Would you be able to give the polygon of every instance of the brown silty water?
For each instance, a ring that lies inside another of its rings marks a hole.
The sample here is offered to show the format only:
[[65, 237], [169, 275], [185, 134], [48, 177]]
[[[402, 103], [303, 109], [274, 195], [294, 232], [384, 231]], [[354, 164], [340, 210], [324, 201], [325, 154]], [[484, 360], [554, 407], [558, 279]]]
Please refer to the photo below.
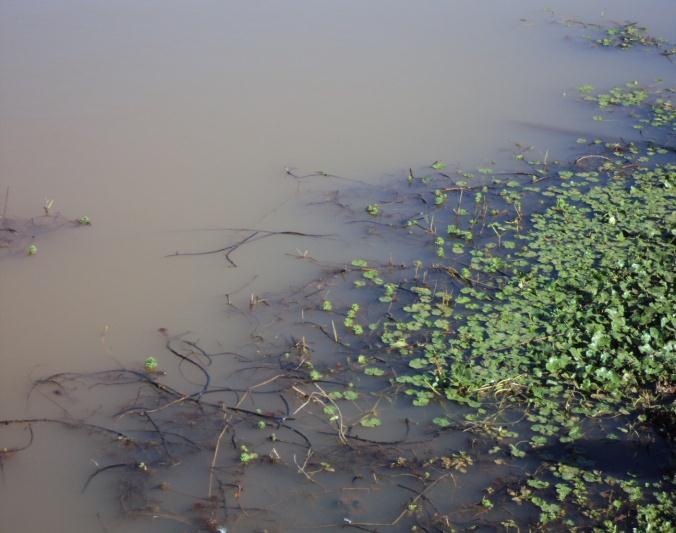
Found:
[[[438, 159], [467, 167], [490, 163], [495, 154], [519, 141], [553, 153], [566, 147], [558, 134], [522, 125], [528, 123], [603, 132], [575, 102], [575, 87], [586, 82], [602, 87], [625, 82], [627, 71], [648, 80], [663, 74], [662, 57], [591, 53], [579, 32], [554, 23], [538, 2], [310, 2], [180, 2], [176, 1], [46, 2], [0, 0], [0, 201], [9, 189], [4, 223], [41, 215], [46, 201], [54, 200], [50, 213], [62, 213], [63, 227], [48, 233], [29, 228], [20, 245], [0, 249], [0, 419], [51, 417], [100, 423], [111, 412], [131, 404], [130, 389], [101, 386], [70, 391], [52, 387], [30, 392], [33, 380], [59, 371], [90, 372], [122, 367], [140, 370], [150, 355], [169, 371], [165, 383], [199, 391], [204, 378], [195, 366], [180, 364], [165, 348], [167, 336], [189, 331], [186, 338], [211, 353], [230, 352], [214, 362], [212, 376], [243, 388], [261, 382], [263, 374], [231, 374], [241, 362], [232, 353], [253, 357], [263, 345], [276, 350], [284, 338], [274, 314], [252, 319], [246, 311], [252, 295], [281, 294], [316, 277], [317, 266], [291, 256], [307, 254], [328, 261], [347, 261], [360, 255], [402, 256], [388, 240], [361, 240], [362, 233], [342, 223], [334, 204], [318, 204], [328, 191], [376, 190]], [[0, 532], [192, 531], [179, 515], [161, 511], [122, 518], [124, 483], [115, 471], [99, 474], [81, 491], [89, 476], [100, 466], [127, 460], [99, 434], [52, 424], [34, 425], [32, 446], [3, 460], [0, 490]], [[230, 480], [228, 531], [337, 529], [343, 521], [364, 518], [390, 523], [410, 496], [373, 483], [345, 491], [351, 480], [342, 473], [321, 484], [305, 475], [312, 461], [304, 447], [282, 443], [273, 447], [288, 468], [240, 467], [240, 451], [227, 443], [218, 458], [219, 478]], [[647, 3], [568, 0], [549, 3], [558, 16], [597, 21], [638, 19], [656, 34], [672, 38], [676, 6], [668, 0]], [[181, 507], [183, 501], [219, 493], [209, 469], [214, 450], [188, 456], [169, 473], [155, 500]], [[279, 235], [246, 244], [231, 255], [235, 267], [220, 254], [194, 257], [165, 257], [177, 251], [215, 250], [252, 233], [223, 231], [232, 227], [332, 235], [328, 238]], [[400, 437], [402, 413], [415, 417], [404, 398], [380, 410], [384, 425], [362, 435], [388, 443]], [[31, 438], [27, 428], [0, 426], [0, 447], [20, 446]], [[273, 395], [240, 404], [245, 409], [276, 413], [283, 406]], [[480, 480], [469, 480], [445, 498], [468, 502]], [[240, 423], [240, 434], [256, 439], [256, 416]], [[69, 222], [85, 215], [93, 220], [91, 228]], [[456, 435], [441, 444], [450, 448], [463, 445]], [[34, 241], [39, 253], [28, 258], [24, 247]], [[280, 440], [301, 440], [278, 427]], [[332, 175], [295, 179], [320, 170]], [[135, 421], [117, 418], [117, 429]], [[349, 459], [336, 452], [335, 465]]]

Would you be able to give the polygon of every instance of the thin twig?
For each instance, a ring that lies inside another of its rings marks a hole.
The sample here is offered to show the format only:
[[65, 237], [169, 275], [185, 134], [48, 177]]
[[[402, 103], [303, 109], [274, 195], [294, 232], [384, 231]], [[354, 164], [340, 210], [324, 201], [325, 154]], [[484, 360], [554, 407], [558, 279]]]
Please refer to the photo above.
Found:
[[221, 441], [229, 425], [227, 422], [227, 411], [224, 410], [223, 415], [223, 427], [218, 437], [210, 467], [209, 480], [208, 489], [208, 493], [207, 498], [211, 499], [213, 484], [213, 478]]

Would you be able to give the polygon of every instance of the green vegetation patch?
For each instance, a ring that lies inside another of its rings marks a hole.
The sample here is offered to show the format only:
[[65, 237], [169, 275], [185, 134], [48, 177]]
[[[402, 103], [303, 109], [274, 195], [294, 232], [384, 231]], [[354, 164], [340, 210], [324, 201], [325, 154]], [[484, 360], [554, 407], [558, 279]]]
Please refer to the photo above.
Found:
[[[364, 368], [365, 375], [388, 380], [405, 391], [415, 406], [444, 405], [448, 414], [430, 421], [439, 431], [461, 427], [492, 440], [496, 464], [524, 461], [538, 466], [528, 478], [502, 490], [489, 485], [480, 504], [488, 514], [510, 505], [528, 503], [539, 511], [538, 526], [588, 527], [617, 532], [631, 526], [644, 530], [673, 531], [674, 481], [664, 468], [657, 478], [625, 458], [621, 473], [599, 470], [588, 456], [567, 457], [566, 447], [618, 441], [623, 446], [651, 442], [672, 442], [676, 417], [676, 292], [673, 287], [676, 251], [676, 167], [670, 142], [675, 120], [670, 90], [648, 88], [634, 82], [598, 95], [589, 87], [580, 89], [586, 99], [602, 108], [627, 108], [639, 128], [650, 126], [660, 140], [641, 143], [592, 143], [593, 153], [581, 155], [573, 166], [515, 157], [529, 167], [504, 181], [492, 172], [479, 172], [487, 178], [471, 187], [467, 181], [446, 184], [419, 182], [427, 191], [431, 212], [409, 217], [403, 229], [421, 235], [421, 255], [435, 259], [413, 262], [407, 276], [369, 267], [363, 280], [379, 294], [378, 302], [352, 304], [345, 312], [346, 337], [364, 352], [363, 342], [390, 372], [377, 367]], [[462, 171], [461, 177], [476, 180], [476, 175]], [[371, 326], [355, 328], [357, 319]]]
[[615, 24], [605, 30], [605, 35], [597, 39], [596, 43], [602, 46], [624, 49], [630, 49], [638, 46], [649, 47], [658, 47], [665, 43], [663, 40], [654, 37], [649, 34], [647, 28], [639, 25], [634, 22], [620, 24]]

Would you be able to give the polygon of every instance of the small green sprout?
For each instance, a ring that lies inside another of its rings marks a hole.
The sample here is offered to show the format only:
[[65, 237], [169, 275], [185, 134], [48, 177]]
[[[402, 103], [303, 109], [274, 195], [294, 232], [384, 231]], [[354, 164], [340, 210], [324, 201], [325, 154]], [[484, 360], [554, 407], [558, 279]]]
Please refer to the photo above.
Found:
[[323, 408], [324, 414], [325, 414], [329, 417], [329, 421], [334, 421], [339, 420], [339, 412], [337, 408], [333, 405], [328, 405]]
[[258, 459], [259, 455], [255, 452], [250, 451], [247, 446], [241, 444], [240, 448], [241, 452], [240, 457], [240, 461], [245, 465], [249, 463]]
[[156, 372], [159, 366], [157, 359], [151, 356], [152, 357], [149, 357], [145, 360], [144, 365], [145, 369], [150, 372]]
[[484, 508], [488, 509], [492, 509], [494, 506], [493, 502], [489, 499], [485, 497], [482, 498], [481, 504]]
[[32, 256], [36, 255], [38, 251], [38, 248], [36, 244], [32, 244], [27, 247], [27, 255]]
[[91, 221], [90, 217], [85, 215], [77, 219], [77, 223], [80, 225], [91, 225]]
[[374, 204], [370, 204], [366, 207], [366, 211], [369, 215], [374, 216], [378, 216], [381, 214], [382, 210], [381, 206], [379, 204], [375, 203]]

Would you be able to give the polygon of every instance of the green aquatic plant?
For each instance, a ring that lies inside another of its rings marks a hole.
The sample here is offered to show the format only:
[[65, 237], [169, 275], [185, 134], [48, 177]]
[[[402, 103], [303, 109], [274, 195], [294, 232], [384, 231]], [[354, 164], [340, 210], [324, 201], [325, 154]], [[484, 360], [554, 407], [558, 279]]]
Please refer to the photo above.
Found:
[[[492, 439], [495, 464], [540, 460], [540, 451], [586, 441], [601, 431], [614, 440], [637, 434], [672, 433], [676, 410], [670, 398], [676, 369], [676, 299], [673, 260], [676, 256], [675, 169], [669, 148], [657, 143], [627, 143], [577, 140], [589, 150], [569, 166], [550, 160], [521, 160], [530, 170], [504, 179], [494, 172], [480, 172], [489, 183], [474, 188], [470, 197], [463, 188], [450, 194], [434, 184], [420, 184], [433, 199], [435, 225], [405, 224], [409, 233], [417, 229], [435, 259], [411, 263], [409, 273], [396, 278], [390, 270], [370, 268], [365, 260], [354, 260], [362, 279], [379, 288], [375, 302], [353, 304], [345, 311], [348, 336], [358, 317], [372, 324], [355, 332], [375, 355], [358, 354], [358, 369], [371, 379], [393, 381], [422, 413], [433, 404], [450, 402], [446, 416], [429, 417], [439, 432], [464, 424], [472, 432]], [[539, 527], [601, 526], [621, 512], [625, 524], [638, 524], [641, 515], [662, 527], [671, 502], [660, 495], [671, 486], [666, 480], [641, 488], [585, 465], [572, 466], [553, 460], [509, 494], [512, 501], [537, 508]], [[637, 124], [649, 125], [661, 136], [673, 126], [670, 91], [633, 82], [597, 95], [593, 86], [580, 87], [584, 98], [604, 109], [625, 110]], [[505, 503], [489, 491], [479, 503], [487, 513]], [[604, 501], [601, 495], [619, 488], [627, 495]], [[506, 421], [506, 413], [519, 414], [518, 423]], [[406, 220], [431, 220], [431, 216], [417, 214]], [[444, 279], [452, 281], [453, 290], [444, 289]], [[437, 235], [436, 227], [446, 227], [445, 236]], [[359, 425], [371, 424], [368, 416]], [[375, 310], [379, 302], [387, 309]]]
[[351, 390], [347, 390], [343, 392], [343, 398], [347, 400], [354, 401], [355, 401], [360, 398], [359, 397], [359, 393], [355, 391]]
[[581, 86], [579, 90], [584, 96], [585, 100], [596, 102], [600, 108], [615, 106], [632, 107], [642, 105], [648, 98], [649, 94], [646, 88], [641, 87], [638, 81], [632, 81], [623, 86], [613, 88], [607, 93], [601, 93], [597, 95], [592, 95], [593, 87], [588, 85]]
[[242, 464], [246, 465], [257, 460], [259, 458], [259, 454], [250, 450], [246, 445], [240, 445], [240, 455], [239, 459]]
[[380, 426], [382, 422], [379, 417], [373, 416], [368, 416], [363, 418], [360, 422], [360, 425], [367, 428], [372, 428]]
[[378, 216], [382, 213], [382, 209], [380, 205], [376, 203], [372, 204], [370, 204], [366, 207], [366, 211], [369, 215], [374, 216]]
[[356, 335], [360, 335], [364, 333], [363, 326], [356, 322], [356, 318], [361, 308], [359, 304], [355, 303], [351, 305], [351, 306], [346, 315], [344, 322], [345, 327], [349, 329]]
[[665, 42], [648, 34], [648, 29], [633, 22], [628, 23], [618, 24], [606, 29], [603, 37], [596, 39], [596, 43], [604, 47], [610, 47], [624, 49], [628, 49], [641, 46], [644, 47], [658, 47]]
[[633, 81], [621, 86], [615, 87], [604, 93], [594, 94], [594, 87], [590, 85], [585, 85], [577, 87], [584, 100], [596, 103], [600, 110], [606, 111], [615, 108], [625, 108], [631, 111], [630, 117], [635, 120], [634, 128], [641, 130], [650, 127], [663, 132], [676, 131], [676, 110], [673, 100], [675, 90], [670, 88], [656, 89], [650, 89], [641, 85], [638, 81]]

